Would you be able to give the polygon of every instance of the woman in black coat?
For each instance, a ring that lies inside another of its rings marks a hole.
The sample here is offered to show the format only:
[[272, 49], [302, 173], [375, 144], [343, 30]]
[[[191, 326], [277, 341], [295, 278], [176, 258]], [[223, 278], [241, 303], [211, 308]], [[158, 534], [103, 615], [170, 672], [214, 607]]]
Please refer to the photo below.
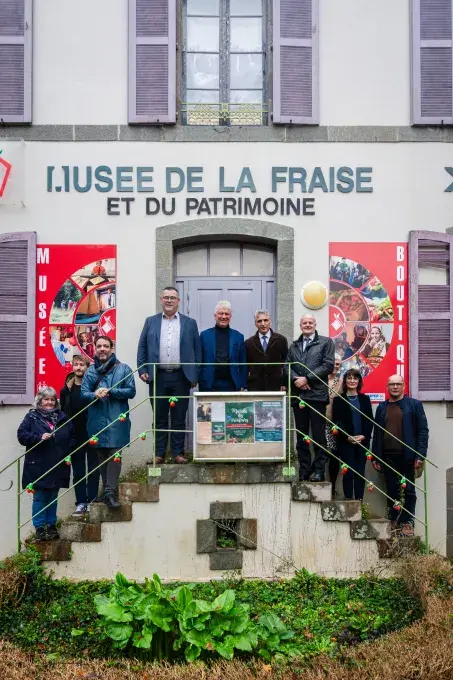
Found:
[[70, 465], [64, 461], [74, 446], [74, 431], [72, 422], [65, 422], [68, 418], [60, 409], [55, 390], [49, 386], [38, 391], [33, 408], [26, 415], [19, 427], [17, 435], [19, 443], [26, 447], [27, 452], [24, 461], [22, 484], [23, 489], [29, 487], [33, 494], [32, 513], [32, 521], [36, 531], [36, 540], [58, 539], [59, 537], [56, 527], [57, 517], [57, 497], [60, 488], [69, 488], [70, 474]]
[[[337, 447], [338, 456], [349, 468], [343, 478], [343, 486], [345, 498], [349, 500], [363, 500], [365, 480], [353, 471], [364, 475], [366, 460], [366, 452], [364, 448], [369, 449], [373, 426], [373, 415], [370, 398], [361, 393], [363, 381], [361, 374], [357, 369], [350, 369], [343, 375], [343, 388], [342, 395], [334, 398], [332, 408], [332, 421], [339, 427]], [[362, 446], [357, 445], [360, 441]], [[346, 435], [341, 430], [346, 431]]]

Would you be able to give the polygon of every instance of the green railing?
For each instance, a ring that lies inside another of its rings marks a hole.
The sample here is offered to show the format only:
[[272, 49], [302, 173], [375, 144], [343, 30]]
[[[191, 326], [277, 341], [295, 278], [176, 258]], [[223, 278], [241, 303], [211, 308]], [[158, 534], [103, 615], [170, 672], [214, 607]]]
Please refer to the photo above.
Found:
[[[158, 363], [148, 363], [140, 366], [112, 386], [110, 390], [122, 383], [125, 378], [151, 366], [153, 370], [153, 395], [143, 399], [96, 433], [90, 433], [89, 438], [43, 474], [25, 489], [21, 490], [21, 477], [20, 462], [25, 455], [39, 446], [40, 441], [0, 470], [1, 475], [16, 464], [17, 504], [17, 550], [21, 550], [21, 529], [31, 522], [39, 513], [43, 512], [54, 503], [49, 504], [25, 521], [21, 522], [20, 500], [23, 494], [34, 491], [32, 486], [64, 462], [70, 462], [70, 457], [79, 450], [86, 448], [93, 437], [97, 437], [108, 429], [114, 423], [120, 420], [123, 415], [128, 415], [143, 404], [152, 401], [154, 415], [157, 399], [169, 400], [168, 396], [156, 396], [156, 383]], [[320, 378], [310, 369], [301, 362], [284, 363], [280, 362], [270, 362], [268, 363], [250, 363], [246, 364], [234, 363], [234, 365], [257, 366], [263, 368], [267, 366], [288, 366], [288, 379], [287, 388], [284, 393], [287, 404], [288, 412], [292, 400], [299, 400], [304, 406], [309, 408], [325, 419], [330, 426], [347, 435], [347, 433], [331, 420], [308, 403], [300, 399], [299, 391], [295, 395], [291, 390], [291, 366], [299, 365], [328, 387], [328, 383]], [[64, 496], [77, 485], [85, 481], [89, 476], [97, 471], [110, 460], [116, 457], [137, 440], [146, 439], [148, 434], [152, 432], [153, 438], [152, 465], [149, 470], [149, 475], [159, 477], [161, 472], [156, 464], [155, 443], [156, 432], [175, 432], [170, 429], [156, 429], [154, 416], [152, 427], [140, 433], [131, 439], [130, 443], [112, 455], [59, 495], [55, 502]], [[403, 480], [407, 484], [411, 484], [423, 494], [424, 506], [424, 521], [406, 510], [414, 519], [424, 527], [425, 549], [429, 550], [427, 471], [425, 466], [423, 478], [423, 487], [409, 480]], [[288, 477], [295, 476], [295, 469], [291, 464], [291, 432], [308, 437], [310, 433], [305, 433], [292, 426], [290, 417], [287, 418], [286, 457], [283, 472]], [[375, 428], [380, 429], [408, 448], [419, 457], [436, 468], [438, 467], [434, 462], [400, 440], [355, 407], [342, 394], [329, 387], [329, 391], [347, 402], [350, 407], [358, 411], [366, 418], [373, 422]], [[401, 499], [393, 499], [373, 482], [362, 475], [349, 464], [347, 468], [366, 481], [369, 489], [374, 489], [395, 504], [401, 504]], [[360, 442], [356, 444], [363, 449], [369, 459], [374, 459], [401, 477], [400, 473], [387, 462], [374, 454]], [[97, 398], [53, 431], [57, 432], [79, 415], [94, 405], [98, 400]], [[337, 455], [311, 438], [312, 442], [330, 456], [343, 463]], [[223, 364], [214, 363], [195, 364], [185, 363], [184, 365], [208, 366], [231, 365], [227, 363]], [[194, 399], [193, 395], [172, 395], [178, 399]], [[193, 433], [193, 430], [177, 430], [178, 432]], [[12, 480], [9, 487], [3, 491], [11, 490], [13, 484]]]

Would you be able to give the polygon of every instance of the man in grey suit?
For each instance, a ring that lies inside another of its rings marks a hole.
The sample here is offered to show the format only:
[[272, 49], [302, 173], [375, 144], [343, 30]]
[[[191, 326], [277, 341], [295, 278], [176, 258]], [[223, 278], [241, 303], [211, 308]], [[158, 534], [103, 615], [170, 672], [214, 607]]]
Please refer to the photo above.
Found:
[[[184, 455], [185, 423], [189, 400], [190, 389], [198, 383], [198, 364], [201, 360], [201, 352], [200, 339], [196, 321], [178, 312], [180, 300], [179, 293], [176, 288], [170, 286], [165, 288], [160, 299], [163, 311], [146, 319], [138, 344], [137, 363], [141, 380], [149, 384], [150, 396], [154, 394], [153, 383], [154, 375], [153, 364], [157, 364], [155, 393], [157, 397], [180, 397], [170, 409], [169, 399], [163, 398], [156, 399], [155, 422], [157, 430], [168, 430], [168, 412], [171, 416], [171, 452], [175, 463], [183, 464], [188, 462]], [[157, 431], [155, 444], [157, 464], [163, 464], [168, 444], [168, 432]]]

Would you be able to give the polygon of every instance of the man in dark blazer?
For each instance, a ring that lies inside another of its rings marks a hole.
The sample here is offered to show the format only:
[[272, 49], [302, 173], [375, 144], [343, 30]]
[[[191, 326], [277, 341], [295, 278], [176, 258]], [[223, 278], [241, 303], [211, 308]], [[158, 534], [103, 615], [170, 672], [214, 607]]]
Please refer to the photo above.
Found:
[[213, 391], [228, 392], [245, 390], [247, 386], [247, 372], [244, 336], [229, 326], [232, 315], [231, 304], [227, 301], [219, 301], [216, 306], [214, 316], [216, 322], [215, 326], [202, 332], [200, 336], [202, 356], [202, 363], [207, 365], [203, 365], [200, 370], [200, 391]]
[[[137, 363], [141, 380], [149, 384], [150, 397], [180, 397], [171, 409], [169, 400], [165, 398], [156, 399], [154, 418], [157, 430], [168, 430], [168, 417], [169, 411], [171, 416], [171, 453], [176, 463], [183, 464], [188, 462], [184, 456], [185, 424], [189, 400], [190, 389], [198, 383], [198, 364], [201, 360], [200, 339], [196, 321], [179, 313], [180, 296], [177, 289], [173, 287], [166, 287], [160, 299], [163, 311], [146, 319], [138, 344]], [[163, 464], [168, 444], [168, 432], [157, 431], [155, 445], [157, 464]], [[156, 384], [154, 389], [154, 364], [155, 366]]]
[[[258, 330], [255, 334], [246, 340], [246, 358], [248, 365], [248, 371], [247, 386], [249, 391], [276, 391], [285, 390], [283, 379], [283, 365], [266, 365], [267, 363], [286, 362], [288, 351], [288, 343], [286, 337], [272, 330], [270, 314], [267, 310], [257, 310], [255, 314], [255, 324]], [[252, 365], [259, 363], [263, 366]]]

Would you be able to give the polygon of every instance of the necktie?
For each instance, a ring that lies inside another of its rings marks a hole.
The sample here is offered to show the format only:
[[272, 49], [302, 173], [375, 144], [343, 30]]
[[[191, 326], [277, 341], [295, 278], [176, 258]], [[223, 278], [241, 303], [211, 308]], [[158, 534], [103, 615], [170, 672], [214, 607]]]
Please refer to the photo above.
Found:
[[304, 350], [305, 352], [307, 348], [311, 341], [310, 338], [306, 338], [305, 340], [304, 338]]
[[262, 344], [263, 352], [266, 352], [268, 343], [267, 338], [266, 336], [262, 336]]

